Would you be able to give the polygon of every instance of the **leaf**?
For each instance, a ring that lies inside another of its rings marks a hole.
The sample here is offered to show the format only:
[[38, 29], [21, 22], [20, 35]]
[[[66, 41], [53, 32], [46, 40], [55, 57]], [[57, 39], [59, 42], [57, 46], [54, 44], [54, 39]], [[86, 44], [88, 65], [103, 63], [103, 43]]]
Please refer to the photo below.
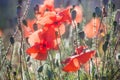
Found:
[[59, 62], [60, 61], [56, 60], [56, 66], [59, 67]]
[[100, 55], [100, 56], [104, 53], [103, 48], [104, 40], [103, 39], [99, 41], [98, 46], [98, 51]]
[[72, 10], [71, 14], [72, 20], [75, 20], [77, 12], [74, 10]]
[[43, 70], [43, 66], [40, 66], [37, 71], [38, 72], [42, 72]]

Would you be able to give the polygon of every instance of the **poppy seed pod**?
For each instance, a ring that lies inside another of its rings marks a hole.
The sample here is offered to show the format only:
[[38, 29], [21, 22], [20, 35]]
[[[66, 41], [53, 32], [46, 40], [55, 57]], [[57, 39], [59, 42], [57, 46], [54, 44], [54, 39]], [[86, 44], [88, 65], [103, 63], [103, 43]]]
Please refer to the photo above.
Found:
[[109, 0], [102, 0], [103, 5], [107, 5]]
[[74, 9], [71, 13], [72, 20], [75, 20], [76, 16], [76, 12], [77, 13]]
[[23, 7], [19, 6], [17, 8], [17, 15], [19, 19], [22, 15], [22, 8]]
[[13, 37], [10, 37], [10, 43], [13, 44], [14, 44], [15, 41]]
[[38, 30], [38, 26], [35, 22], [33, 25], [33, 27], [34, 31]]
[[22, 5], [23, 0], [18, 0], [18, 4], [21, 5]]
[[96, 7], [95, 10], [96, 15], [99, 17], [101, 17], [102, 13], [102, 10], [98, 7]]
[[27, 21], [26, 20], [22, 20], [22, 22], [25, 26], [29, 26], [27, 24]]
[[39, 11], [39, 5], [36, 5], [34, 8], [34, 13], [38, 13]]

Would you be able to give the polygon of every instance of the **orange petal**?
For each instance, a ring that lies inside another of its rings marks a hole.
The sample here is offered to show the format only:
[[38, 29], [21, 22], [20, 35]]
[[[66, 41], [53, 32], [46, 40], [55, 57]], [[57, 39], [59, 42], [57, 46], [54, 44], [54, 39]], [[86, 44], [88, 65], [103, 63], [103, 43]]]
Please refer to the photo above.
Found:
[[63, 35], [65, 32], [65, 25], [63, 24], [62, 23], [59, 27], [55, 28], [55, 32], [56, 31], [61, 35]]
[[49, 54], [46, 53], [31, 53], [30, 56], [35, 59], [40, 60], [46, 60], [47, 59], [47, 55]]
[[32, 31], [30, 27], [23, 26], [22, 28], [23, 30], [24, 37], [27, 38], [31, 33], [32, 35]]
[[91, 20], [84, 28], [85, 35], [89, 38], [93, 38], [94, 37], [99, 36], [100, 31], [102, 31], [102, 33], [105, 33], [106, 32], [106, 28], [104, 24], [102, 22], [100, 27], [100, 22], [101, 22], [99, 18], [94, 18], [92, 19]]
[[36, 53], [40, 52], [40, 44], [36, 43], [35, 45], [31, 47], [26, 50], [27, 53]]
[[36, 43], [40, 43], [39, 33], [43, 32], [42, 31], [42, 29], [40, 29], [31, 34], [28, 38], [28, 43], [32, 46]]
[[82, 22], [83, 17], [83, 13], [82, 8], [81, 6], [75, 6], [74, 10], [76, 10], [76, 16], [75, 21], [78, 23]]
[[90, 61], [88, 60], [92, 58], [92, 56], [97, 52], [93, 50], [94, 51], [90, 51], [86, 52], [85, 53], [78, 56], [76, 58], [79, 60], [80, 64], [84, 64], [88, 61]]
[[80, 67], [79, 62], [76, 58], [71, 59], [63, 68], [63, 71], [68, 72], [74, 72], [78, 71]]

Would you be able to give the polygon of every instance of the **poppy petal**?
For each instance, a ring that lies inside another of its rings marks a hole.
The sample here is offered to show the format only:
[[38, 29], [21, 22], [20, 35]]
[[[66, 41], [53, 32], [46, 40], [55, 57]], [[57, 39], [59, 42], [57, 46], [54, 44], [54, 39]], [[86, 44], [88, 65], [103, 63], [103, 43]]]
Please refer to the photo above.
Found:
[[85, 64], [88, 60], [89, 62], [89, 58], [90, 60], [94, 54], [95, 56], [96, 51], [92, 50], [93, 51], [89, 51], [82, 54], [76, 57], [78, 59], [80, 63], [81, 64]]
[[45, 53], [31, 53], [31, 57], [38, 60], [46, 60], [47, 59], [47, 55], [49, 54]]
[[43, 32], [42, 31], [42, 29], [40, 29], [31, 34], [28, 38], [28, 43], [32, 46], [36, 43], [40, 43], [39, 33]]
[[63, 71], [68, 72], [75, 72], [79, 70], [80, 66], [78, 60], [75, 58], [71, 59], [63, 68]]
[[[91, 21], [84, 27], [84, 32], [85, 32], [85, 34], [88, 38], [93, 38], [97, 36], [101, 35], [101, 36], [103, 35], [104, 36], [103, 34], [105, 34], [106, 33], [106, 26], [102, 23], [101, 22], [99, 18], [93, 18], [93, 19], [91, 19]], [[98, 33], [102, 33], [102, 35]], [[101, 24], [100, 24], [101, 23]]]
[[36, 53], [40, 52], [40, 44], [36, 43], [35, 45], [31, 47], [26, 50], [27, 53]]

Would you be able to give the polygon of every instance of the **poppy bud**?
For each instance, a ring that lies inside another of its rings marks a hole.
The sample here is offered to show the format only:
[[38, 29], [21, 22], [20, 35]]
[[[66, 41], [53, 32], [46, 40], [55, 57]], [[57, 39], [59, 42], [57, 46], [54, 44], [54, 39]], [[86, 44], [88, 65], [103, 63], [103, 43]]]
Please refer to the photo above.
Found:
[[28, 25], [26, 20], [22, 20], [22, 22], [25, 26], [29, 26]]
[[28, 56], [26, 61], [28, 61], [26, 62], [30, 61], [30, 56]]
[[13, 74], [15, 76], [18, 74], [14, 71]]
[[84, 31], [80, 31], [82, 32], [79, 32], [79, 37], [82, 39], [84, 39], [85, 36]]
[[107, 5], [109, 0], [102, 0], [103, 5]]
[[96, 14], [97, 13], [93, 12], [93, 16], [95, 19], [96, 15]]
[[34, 13], [38, 13], [39, 11], [39, 5], [36, 5], [34, 8]]
[[100, 8], [98, 7], [96, 7], [95, 10], [96, 15], [99, 17], [101, 17], [102, 12]]
[[22, 2], [22, 0], [18, 0], [18, 4], [21, 5], [22, 5], [23, 0]]
[[43, 66], [40, 66], [37, 71], [38, 72], [42, 72], [43, 70]]
[[74, 10], [72, 10], [71, 14], [72, 20], [75, 20], [77, 12]]
[[114, 30], [114, 34], [116, 32], [117, 24], [117, 22], [115, 21], [113, 22]]
[[34, 31], [38, 30], [38, 26], [35, 22], [33, 25], [33, 27]]
[[17, 16], [20, 18], [22, 15], [22, 10], [21, 6], [18, 6], [17, 9]]
[[10, 43], [13, 44], [15, 43], [13, 42], [15, 42], [13, 37], [10, 37]]
[[111, 3], [111, 7], [114, 12], [115, 10], [115, 4], [113, 3]]

